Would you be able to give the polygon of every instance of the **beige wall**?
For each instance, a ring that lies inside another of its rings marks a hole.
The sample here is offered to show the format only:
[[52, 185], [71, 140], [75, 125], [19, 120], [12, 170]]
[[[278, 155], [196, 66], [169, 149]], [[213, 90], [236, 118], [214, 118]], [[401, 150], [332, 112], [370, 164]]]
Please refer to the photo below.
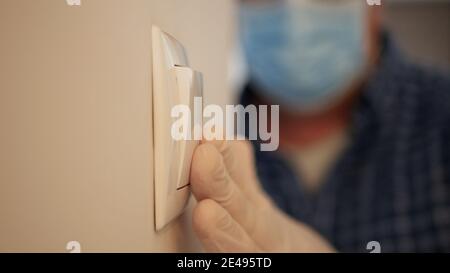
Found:
[[192, 66], [205, 74], [205, 95], [208, 102], [224, 103], [227, 99], [226, 64], [230, 1], [212, 0], [83, 0], [81, 8], [67, 6], [64, 0], [2, 0], [0, 13], [0, 251], [47, 251], [64, 252], [66, 243], [72, 240], [80, 241], [83, 251], [186, 251], [199, 250], [190, 227], [189, 212], [159, 234], [154, 232], [153, 163], [151, 115], [151, 26], [154, 22], [184, 43], [190, 55]]

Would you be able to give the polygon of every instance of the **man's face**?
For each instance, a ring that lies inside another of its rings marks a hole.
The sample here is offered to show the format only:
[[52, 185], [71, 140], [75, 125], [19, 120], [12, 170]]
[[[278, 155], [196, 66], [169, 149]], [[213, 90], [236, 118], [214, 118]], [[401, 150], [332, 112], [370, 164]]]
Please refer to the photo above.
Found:
[[337, 104], [354, 91], [368, 78], [370, 69], [377, 59], [379, 50], [379, 33], [378, 10], [370, 7], [361, 0], [240, 0], [241, 5], [240, 16], [241, 29], [240, 33], [250, 72], [250, 78], [264, 96], [294, 112], [305, 113], [317, 113]]
[[[380, 8], [376, 6], [372, 6], [367, 8], [366, 20], [367, 24], [366, 23], [365, 42], [367, 55], [369, 62], [374, 62], [374, 60], [378, 54], [379, 49], [378, 42], [379, 44], [380, 20]], [[287, 1], [295, 2], [296, 0], [243, 0], [239, 0], [239, 2], [245, 4], [258, 5], [271, 4], [279, 2], [289, 2]], [[339, 2], [350, 1], [348, 0], [307, 0], [310, 1], [315, 1], [320, 2], [326, 4], [339, 4]], [[298, 0], [296, 1], [306, 1], [304, 0]]]

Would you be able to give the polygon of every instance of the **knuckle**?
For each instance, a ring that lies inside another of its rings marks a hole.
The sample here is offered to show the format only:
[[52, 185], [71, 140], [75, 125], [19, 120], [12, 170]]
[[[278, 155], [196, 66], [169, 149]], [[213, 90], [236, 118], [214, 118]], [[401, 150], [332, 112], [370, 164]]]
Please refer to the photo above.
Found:
[[214, 201], [209, 199], [205, 199], [205, 200], [200, 201], [195, 208], [193, 212], [193, 223], [194, 229], [203, 235], [207, 235], [213, 227], [213, 220], [215, 216], [215, 203]]

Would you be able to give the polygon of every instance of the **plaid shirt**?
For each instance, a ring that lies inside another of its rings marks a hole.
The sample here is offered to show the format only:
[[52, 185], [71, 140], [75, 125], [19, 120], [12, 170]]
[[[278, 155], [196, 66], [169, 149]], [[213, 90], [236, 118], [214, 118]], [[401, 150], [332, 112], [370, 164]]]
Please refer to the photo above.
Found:
[[[257, 170], [264, 188], [282, 210], [291, 216], [313, 227], [332, 243], [340, 252], [367, 252], [366, 245], [371, 241], [378, 241], [381, 245], [381, 252], [450, 252], [450, 80], [444, 76], [423, 69], [407, 62], [389, 40], [385, 39], [383, 54], [378, 70], [367, 85], [353, 114], [350, 146], [340, 158], [318, 194], [311, 196], [300, 187], [300, 179], [278, 152], [259, 152], [259, 145], [255, 146]], [[247, 106], [252, 100], [253, 89], [249, 85], [242, 95], [242, 103]]]

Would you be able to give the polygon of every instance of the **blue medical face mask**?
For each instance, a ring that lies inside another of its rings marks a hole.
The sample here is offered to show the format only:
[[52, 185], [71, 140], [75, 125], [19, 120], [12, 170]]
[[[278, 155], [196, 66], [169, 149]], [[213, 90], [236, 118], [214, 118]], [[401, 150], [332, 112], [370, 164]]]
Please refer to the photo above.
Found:
[[283, 1], [278, 1], [273, 4], [256, 5], [252, 4], [242, 4], [240, 10], [241, 40], [249, 71], [250, 78], [258, 87], [261, 94], [294, 111], [313, 111], [328, 106], [344, 95], [354, 81], [364, 73], [366, 64], [364, 50], [363, 32], [365, 28], [364, 11], [364, 5], [361, 0], [349, 0], [333, 4], [314, 3], [310, 1], [300, 0], [293, 4], [287, 4]]

